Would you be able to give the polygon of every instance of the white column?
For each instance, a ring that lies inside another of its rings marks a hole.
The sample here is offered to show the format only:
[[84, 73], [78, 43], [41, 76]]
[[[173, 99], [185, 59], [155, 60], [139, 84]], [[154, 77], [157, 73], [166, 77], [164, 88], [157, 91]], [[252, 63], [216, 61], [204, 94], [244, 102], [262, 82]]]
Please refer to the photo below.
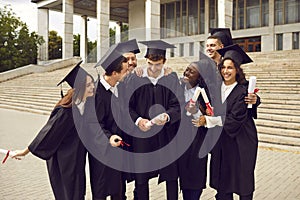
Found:
[[88, 41], [87, 36], [87, 20], [88, 20], [86, 15], [82, 15], [84, 16], [81, 16], [81, 25], [80, 42], [80, 56], [82, 59], [84, 64], [85, 63], [86, 63], [87, 56], [88, 52], [87, 49], [88, 51], [87, 44]]
[[101, 60], [100, 59], [105, 53], [108, 50], [109, 46], [109, 17], [110, 11], [109, 13], [110, 4], [110, 0], [97, 0], [97, 60]]
[[267, 35], [262, 35], [261, 38], [261, 51], [263, 52], [274, 51], [276, 46], [275, 34], [274, 21], [275, 17], [274, 6], [274, 1], [269, 1], [269, 27], [268, 25], [269, 30]]
[[122, 24], [123, 23], [120, 22], [116, 23], [115, 29], [116, 27], [115, 34], [115, 43], [117, 43], [121, 42], [121, 28]]
[[149, 40], [160, 39], [160, 0], [146, 0], [145, 5], [145, 18], [146, 36], [146, 40]]
[[291, 50], [292, 48], [293, 41], [292, 37], [292, 33], [290, 32], [288, 33], [284, 33], [283, 36], [283, 50]]
[[47, 9], [42, 8], [38, 8], [38, 35], [42, 36], [45, 42], [41, 45], [39, 46], [38, 53], [38, 61], [45, 61], [49, 59], [48, 54], [48, 43], [49, 35], [48, 37], [49, 31], [49, 10]]
[[233, 0], [218, 0], [218, 27], [223, 28], [232, 28], [232, 18], [233, 4]]
[[64, 21], [63, 42], [62, 46], [63, 50], [62, 55], [63, 59], [73, 57], [73, 12], [74, 14], [73, 0], [63, 0], [62, 2]]
[[136, 0], [134, 1], [129, 1], [128, 9], [129, 11], [128, 17], [129, 27], [129, 39], [133, 39], [136, 38], [138, 42], [139, 41], [143, 41], [146, 40], [145, 33], [145, 15], [146, 17], [145, 10], [145, 2], [140, 0]]

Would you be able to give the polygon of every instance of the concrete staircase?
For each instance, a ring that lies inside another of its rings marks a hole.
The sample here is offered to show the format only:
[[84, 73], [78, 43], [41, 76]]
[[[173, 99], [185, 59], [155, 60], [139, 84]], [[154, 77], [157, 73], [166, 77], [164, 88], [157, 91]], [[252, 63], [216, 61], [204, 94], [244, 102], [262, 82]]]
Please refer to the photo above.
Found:
[[[259, 134], [260, 144], [275, 146], [280, 145], [280, 147], [294, 147], [300, 150], [300, 55], [300, 50], [294, 50], [292, 51], [285, 51], [262, 53], [249, 53], [250, 57], [254, 60], [254, 63], [245, 65], [243, 67], [248, 78], [253, 75], [257, 76], [257, 86], [260, 90], [258, 94], [261, 98], [262, 102], [258, 110], [258, 119], [255, 120]], [[24, 111], [42, 114], [49, 115], [56, 102], [60, 99], [60, 88], [55, 85], [73, 68], [71, 66], [65, 68], [49, 72], [31, 74], [0, 83], [0, 108], [14, 109]], [[169, 58], [166, 65], [171, 67], [181, 76], [188, 63], [198, 58]], [[85, 64], [82, 66], [96, 78], [96, 70], [93, 68], [94, 64]], [[144, 59], [140, 59], [138, 64], [142, 67], [145, 63]], [[63, 89], [65, 93], [68, 88], [67, 84], [63, 84]]]
[[259, 138], [260, 142], [300, 147], [300, 66], [300, 50], [295, 50], [293, 51], [287, 51], [264, 53], [249, 53], [250, 57], [254, 60], [254, 63], [246, 65], [243, 68], [248, 77], [252, 75], [257, 76], [257, 85], [260, 90], [258, 94], [261, 98], [262, 102], [258, 109], [258, 118], [256, 121], [257, 128], [259, 133]]

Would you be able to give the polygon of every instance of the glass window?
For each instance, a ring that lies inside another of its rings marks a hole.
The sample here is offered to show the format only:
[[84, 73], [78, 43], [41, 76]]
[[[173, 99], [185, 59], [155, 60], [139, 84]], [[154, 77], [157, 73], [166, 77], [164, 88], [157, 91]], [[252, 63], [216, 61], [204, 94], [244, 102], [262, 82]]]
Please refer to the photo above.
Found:
[[283, 34], [276, 34], [276, 50], [282, 50], [283, 48]]
[[299, 49], [299, 32], [294, 32], [292, 37], [293, 39], [293, 49]]
[[238, 20], [237, 18], [238, 22], [238, 27], [236, 28], [240, 29], [244, 29], [244, 0], [239, 0], [238, 3]]
[[182, 57], [184, 56], [184, 45], [185, 44], [181, 43], [179, 45], [179, 56]]
[[217, 11], [216, 4], [216, 0], [212, 0], [208, 3], [210, 3], [209, 6], [209, 27], [212, 28], [218, 27], [217, 26], [217, 17], [216, 15]]
[[262, 0], [262, 19], [261, 26], [268, 26], [269, 22], [269, 0]]
[[166, 37], [164, 29], [165, 27], [165, 19], [164, 21], [165, 17], [165, 5], [163, 4], [161, 4], [160, 9], [160, 19], [161, 33], [161, 38], [165, 38]]
[[187, 4], [186, 0], [182, 0], [182, 31], [184, 35], [187, 35], [187, 24], [188, 26], [187, 21], [187, 7], [186, 3]]
[[275, 23], [276, 25], [283, 24], [283, 1], [281, 0], [275, 0]]
[[198, 34], [198, 0], [189, 0], [188, 3], [188, 22], [189, 32], [188, 30], [189, 35], [193, 35]]
[[172, 37], [176, 36], [175, 33], [175, 4], [173, 3], [170, 3], [166, 4], [166, 37]]
[[246, 5], [247, 21], [247, 28], [259, 27], [260, 25], [260, 0], [252, 0], [250, 1], [248, 0]]
[[180, 7], [180, 2], [176, 2], [176, 31], [177, 31], [176, 35], [178, 36], [182, 35], [181, 32], [181, 25], [180, 21], [181, 21], [180, 13], [181, 5]]
[[236, 11], [237, 7], [237, 4], [235, 0], [233, 2], [233, 9], [232, 24], [232, 29], [235, 30], [237, 29], [236, 25], [237, 17]]
[[200, 34], [205, 32], [205, 0], [200, 0]]
[[285, 23], [294, 23], [299, 22], [299, 4], [300, 6], [299, 0], [286, 0], [285, 3]]
[[191, 42], [189, 44], [189, 56], [194, 56], [194, 44], [195, 43]]

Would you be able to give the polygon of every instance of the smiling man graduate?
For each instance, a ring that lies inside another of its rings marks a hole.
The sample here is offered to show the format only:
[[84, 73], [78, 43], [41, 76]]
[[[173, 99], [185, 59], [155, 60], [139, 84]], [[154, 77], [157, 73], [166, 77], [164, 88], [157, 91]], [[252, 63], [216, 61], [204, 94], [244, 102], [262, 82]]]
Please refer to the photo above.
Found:
[[[177, 131], [180, 119], [180, 103], [176, 96], [176, 91], [180, 90], [180, 87], [177, 75], [174, 73], [164, 76], [164, 69], [163, 67], [166, 61], [166, 48], [174, 48], [176, 47], [161, 40], [139, 42], [147, 46], [147, 51], [145, 56], [147, 64], [147, 66], [144, 70], [141, 78], [134, 74], [128, 83], [128, 88], [132, 94], [129, 101], [129, 109], [132, 121], [136, 124], [134, 132], [137, 134], [133, 139], [132, 143], [133, 151], [139, 153], [149, 153], [161, 149], [173, 139]], [[165, 181], [166, 183], [167, 199], [178, 199], [178, 185], [177, 181], [178, 177], [177, 163], [176, 161], [166, 166], [162, 166], [154, 170], [143, 173], [136, 173], [135, 175], [137, 198], [140, 200], [149, 200], [149, 187], [148, 182], [150, 179], [159, 175], [159, 183]], [[152, 159], [161, 161], [169, 157], [170, 157], [173, 152], [168, 152], [165, 154], [161, 154], [157, 157]], [[135, 163], [136, 166], [150, 166], [155, 161], [151, 160], [144, 160], [143, 163]], [[152, 126], [149, 126], [150, 120], [158, 115], [162, 117], [158, 120], [152, 122]]]

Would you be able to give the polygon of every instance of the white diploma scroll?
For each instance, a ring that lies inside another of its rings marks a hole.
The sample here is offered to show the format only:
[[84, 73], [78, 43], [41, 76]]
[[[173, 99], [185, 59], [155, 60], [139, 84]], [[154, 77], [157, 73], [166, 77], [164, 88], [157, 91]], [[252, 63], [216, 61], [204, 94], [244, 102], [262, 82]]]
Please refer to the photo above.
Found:
[[[195, 92], [192, 98], [191, 100], [190, 98], [189, 105], [190, 106], [195, 105], [196, 102], [201, 92], [201, 88], [200, 87], [196, 87]], [[191, 113], [187, 111], [186, 114], [188, 116], [192, 115], [191, 114]]]
[[0, 154], [1, 154], [5, 155], [4, 160], [3, 158], [2, 164], [4, 164], [9, 156], [10, 157], [11, 157], [15, 155], [16, 153], [15, 152], [3, 149], [0, 149]]
[[208, 110], [209, 110], [212, 115], [214, 114], [213, 111], [213, 109], [210, 103], [204, 88], [201, 88], [201, 94]]
[[163, 113], [161, 114], [160, 114], [155, 117], [146, 123], [146, 126], [149, 127], [153, 126], [156, 122], [158, 120], [164, 120], [164, 113]]
[[[255, 88], [256, 84], [256, 76], [250, 76], [249, 81], [248, 89], [248, 93], [250, 94], [254, 93]], [[252, 104], [248, 104], [248, 108], [252, 108]]]

